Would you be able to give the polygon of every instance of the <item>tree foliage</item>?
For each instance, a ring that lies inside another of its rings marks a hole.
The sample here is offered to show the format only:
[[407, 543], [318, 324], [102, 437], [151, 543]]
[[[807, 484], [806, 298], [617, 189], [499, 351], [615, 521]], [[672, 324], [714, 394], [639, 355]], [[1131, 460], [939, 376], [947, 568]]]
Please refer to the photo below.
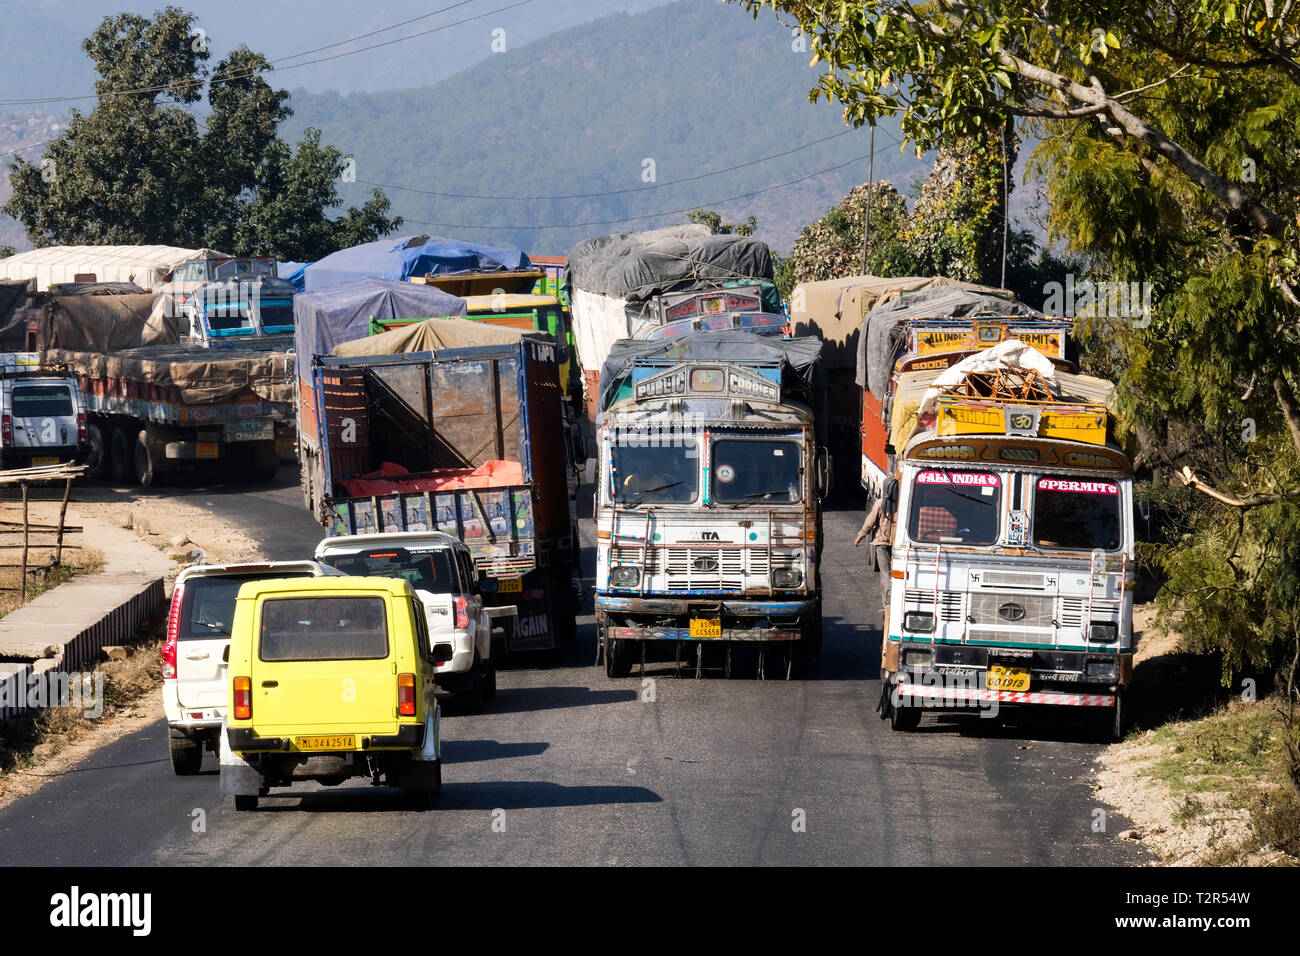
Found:
[[1033, 168], [1045, 178], [1051, 205], [1049, 231], [1111, 281], [1150, 283], [1155, 292], [1149, 324], [1116, 323], [1100, 335], [1119, 352], [1099, 357], [1120, 370], [1125, 414], [1152, 435], [1139, 461], [1206, 493], [1160, 558], [1168, 577], [1161, 601], [1166, 612], [1181, 611], [1182, 628], [1195, 645], [1225, 652], [1225, 678], [1245, 667], [1283, 667], [1298, 647], [1296, 588], [1300, 567], [1300, 414], [1295, 390], [1300, 379], [1300, 149], [1300, 9], [1291, 3], [1176, 0], [1153, 7], [1119, 2], [940, 0], [920, 6], [895, 0], [864, 0], [857, 4], [744, 0], [755, 16], [767, 6], [808, 33], [814, 62], [824, 69], [810, 99], [836, 99], [852, 126], [898, 114], [905, 134], [920, 148], [959, 141], [1012, 120], [1041, 137]]
[[[277, 137], [278, 126], [290, 115], [287, 92], [272, 89], [263, 76], [271, 67], [263, 55], [240, 45], [208, 75], [206, 39], [194, 30], [194, 15], [170, 6], [150, 19], [129, 13], [106, 18], [82, 46], [99, 72], [97, 106], [87, 115], [74, 110], [67, 130], [48, 146], [39, 163], [16, 159], [10, 172], [13, 194], [3, 211], [21, 221], [34, 244], [163, 244], [213, 247], [238, 253], [311, 261], [341, 246], [384, 236], [401, 224], [389, 216], [389, 200], [377, 189], [360, 208], [350, 207], [336, 220], [328, 212], [338, 205], [338, 184], [347, 159], [310, 129], [294, 150]], [[186, 108], [201, 103], [205, 88], [209, 111], [202, 122]]]

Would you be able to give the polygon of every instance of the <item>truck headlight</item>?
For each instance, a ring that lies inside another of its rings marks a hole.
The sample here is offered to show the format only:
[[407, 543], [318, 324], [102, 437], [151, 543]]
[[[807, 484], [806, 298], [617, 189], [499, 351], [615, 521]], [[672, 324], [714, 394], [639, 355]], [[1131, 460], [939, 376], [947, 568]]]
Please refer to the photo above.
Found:
[[772, 581], [773, 587], [782, 589], [799, 587], [802, 583], [802, 571], [797, 568], [779, 568], [772, 571]]
[[933, 663], [933, 651], [928, 648], [909, 648], [904, 648], [903, 655], [903, 664], [907, 667], [927, 667]]
[[904, 614], [903, 624], [904, 630], [915, 632], [932, 632], [934, 628], [934, 616], [932, 612], [909, 611]]
[[1118, 636], [1118, 628], [1116, 622], [1103, 622], [1093, 621], [1090, 625], [1089, 635], [1088, 639], [1092, 642], [1103, 643], [1111, 643], [1116, 641]]
[[1087, 661], [1085, 673], [1087, 678], [1103, 681], [1113, 681], [1117, 678], [1118, 670], [1118, 662], [1113, 660], [1107, 661]]
[[639, 568], [630, 566], [620, 566], [611, 569], [609, 577], [611, 586], [628, 588], [637, 586], [640, 581], [641, 573]]

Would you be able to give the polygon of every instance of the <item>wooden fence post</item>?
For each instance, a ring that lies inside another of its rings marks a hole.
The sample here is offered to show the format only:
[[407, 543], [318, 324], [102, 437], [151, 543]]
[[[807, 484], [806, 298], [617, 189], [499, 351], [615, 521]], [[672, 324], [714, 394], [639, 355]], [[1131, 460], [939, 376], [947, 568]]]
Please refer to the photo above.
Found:
[[28, 492], [28, 484], [25, 480], [20, 483], [22, 493], [23, 511], [23, 541], [20, 584], [20, 605], [24, 605], [26, 601], [26, 580], [28, 557], [29, 527]]
[[63, 496], [58, 525], [55, 566], [61, 566], [61, 558], [63, 546], [64, 532], [66, 512], [70, 494], [72, 478], [68, 477], [65, 481], [65, 490]]

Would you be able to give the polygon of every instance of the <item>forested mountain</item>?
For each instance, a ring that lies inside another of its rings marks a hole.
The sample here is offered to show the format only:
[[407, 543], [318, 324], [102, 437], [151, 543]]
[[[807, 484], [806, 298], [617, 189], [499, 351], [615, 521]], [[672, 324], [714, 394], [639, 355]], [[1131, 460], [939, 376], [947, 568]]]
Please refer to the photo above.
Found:
[[[385, 184], [395, 211], [408, 219], [407, 233], [423, 231], [514, 245], [538, 252], [564, 252], [583, 237], [685, 222], [685, 209], [716, 208], [728, 219], [759, 218], [759, 236], [786, 252], [802, 227], [822, 214], [868, 174], [867, 156], [868, 131], [847, 131], [836, 108], [807, 102], [816, 77], [803, 44], [769, 16], [755, 20], [734, 6], [688, 0], [637, 14], [613, 15], [506, 51], [435, 85], [374, 94], [335, 95], [294, 92], [284, 134], [293, 139], [307, 126], [320, 127], [325, 141], [356, 157], [356, 183], [343, 186], [342, 199], [349, 204], [363, 201], [374, 183]], [[895, 125], [876, 132], [876, 178], [892, 178], [899, 187], [924, 168], [911, 151], [900, 154]], [[767, 189], [837, 165], [842, 168], [782, 188]], [[674, 185], [670, 183], [744, 164], [733, 171]], [[727, 202], [721, 200], [762, 189], [759, 195]], [[829, 141], [796, 152], [791, 150], [833, 136]], [[781, 153], [789, 154], [760, 164], [752, 161]], [[477, 199], [464, 196], [517, 197], [521, 199]]]

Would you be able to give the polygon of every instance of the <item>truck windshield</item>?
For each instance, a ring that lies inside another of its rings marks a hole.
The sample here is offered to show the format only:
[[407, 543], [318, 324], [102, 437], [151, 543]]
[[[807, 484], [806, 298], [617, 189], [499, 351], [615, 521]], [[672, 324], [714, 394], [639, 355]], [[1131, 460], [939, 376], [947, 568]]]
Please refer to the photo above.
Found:
[[270, 334], [289, 332], [295, 331], [293, 307], [292, 303], [284, 300], [274, 300], [269, 302], [264, 300], [260, 305], [260, 316], [263, 332]]
[[718, 440], [714, 446], [713, 460], [714, 498], [718, 503], [775, 502], [796, 502], [801, 500], [801, 483], [799, 445], [792, 441], [754, 440]]
[[60, 416], [68, 416], [73, 414], [71, 395], [68, 386], [56, 384], [47, 385], [14, 385], [12, 402], [13, 406], [12, 415], [17, 418]]
[[276, 272], [274, 264], [270, 262], [259, 260], [243, 260], [233, 259], [220, 262], [214, 268], [214, 278], [221, 279], [226, 279], [256, 276], [260, 275], [275, 276]]
[[456, 589], [447, 547], [422, 551], [403, 548], [379, 548], [345, 555], [325, 555], [320, 559], [348, 575], [403, 578], [415, 589], [438, 594], [452, 594]]
[[993, 473], [974, 471], [923, 470], [917, 473], [912, 491], [908, 529], [909, 537], [915, 541], [929, 543], [958, 543], [972, 545], [990, 545], [997, 541], [1000, 511], [1001, 478]]
[[649, 438], [644, 442], [630, 442], [612, 446], [612, 474], [616, 500], [623, 504], [687, 503], [695, 500], [698, 489], [698, 451], [695, 439], [678, 439], [662, 442]]
[[1120, 496], [1118, 484], [1109, 481], [1052, 476], [1039, 478], [1036, 483], [1032, 519], [1035, 545], [1045, 548], [1115, 551], [1121, 546]]
[[259, 636], [259, 658], [263, 661], [302, 661], [382, 659], [388, 656], [388, 635], [385, 600], [377, 597], [316, 596], [269, 599], [262, 603]]

